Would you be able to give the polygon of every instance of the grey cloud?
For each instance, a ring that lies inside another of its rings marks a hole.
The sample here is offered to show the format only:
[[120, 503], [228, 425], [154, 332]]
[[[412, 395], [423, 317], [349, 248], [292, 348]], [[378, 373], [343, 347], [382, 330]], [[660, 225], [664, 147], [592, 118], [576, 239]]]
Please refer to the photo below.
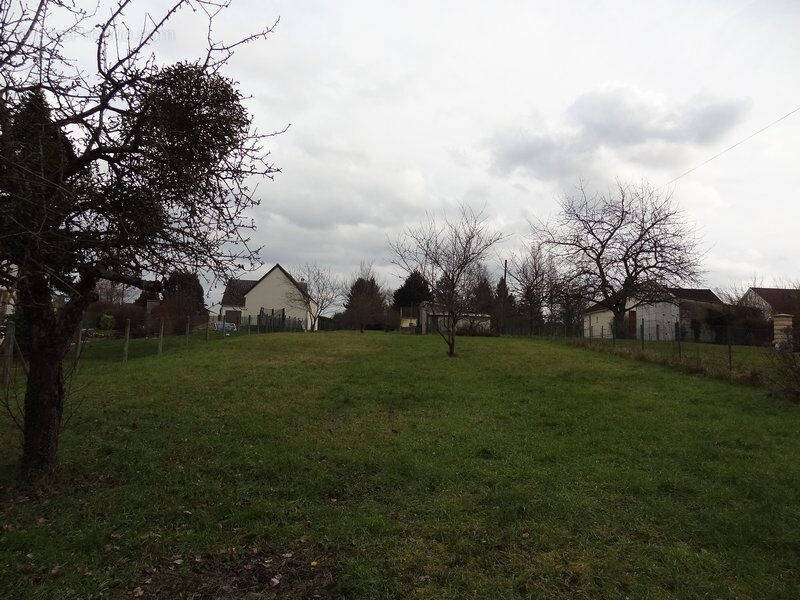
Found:
[[503, 131], [496, 135], [490, 143], [493, 153], [493, 166], [500, 174], [507, 174], [520, 169], [538, 178], [549, 180], [568, 176], [576, 172], [580, 167], [584, 153], [574, 139], [567, 136], [534, 133], [527, 130]]
[[565, 127], [550, 133], [537, 133], [525, 130], [498, 133], [490, 143], [494, 169], [505, 174], [519, 169], [542, 180], [555, 180], [591, 174], [600, 149], [611, 149], [621, 160], [644, 165], [676, 163], [685, 158], [687, 148], [714, 143], [743, 120], [750, 108], [751, 102], [745, 99], [720, 99], [696, 96], [683, 103], [670, 102], [660, 96], [625, 86], [609, 86], [581, 94], [565, 112]]

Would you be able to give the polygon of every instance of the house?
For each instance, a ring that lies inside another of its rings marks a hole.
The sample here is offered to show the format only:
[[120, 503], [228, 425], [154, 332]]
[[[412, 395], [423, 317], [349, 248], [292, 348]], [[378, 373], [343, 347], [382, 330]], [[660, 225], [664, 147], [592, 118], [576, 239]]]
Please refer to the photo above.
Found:
[[315, 311], [317, 309], [312, 300], [307, 300], [307, 283], [296, 281], [280, 264], [275, 264], [264, 276], [257, 280], [231, 279], [227, 282], [219, 308], [218, 319], [238, 325], [251, 323], [255, 325], [260, 317], [278, 315], [282, 317], [299, 319], [304, 325], [305, 329], [318, 328], [318, 323], [314, 323], [308, 302]]
[[399, 326], [401, 331], [414, 331], [419, 325], [419, 307], [412, 306], [410, 307], [399, 307], [399, 312], [400, 322]]
[[[675, 340], [677, 327], [681, 331], [681, 339], [692, 341], [714, 341], [714, 332], [707, 322], [710, 311], [720, 311], [724, 304], [711, 289], [667, 288], [664, 301], [640, 304], [634, 299], [629, 299], [626, 319], [627, 337], [641, 339], [643, 333], [645, 339], [660, 340]], [[584, 314], [584, 337], [595, 338], [613, 338], [613, 313], [604, 302], [598, 302], [587, 309]]]
[[771, 319], [777, 314], [791, 315], [794, 317], [800, 317], [800, 289], [751, 287], [747, 291], [743, 296], [741, 302], [744, 305], [759, 309], [766, 319]]
[[743, 305], [757, 309], [766, 320], [772, 321], [772, 343], [776, 345], [786, 341], [791, 330], [800, 323], [800, 289], [790, 288], [774, 288], [752, 287], [744, 294], [741, 301]]
[[[447, 315], [447, 311], [443, 305], [431, 302], [422, 302], [419, 307], [419, 320], [422, 334], [433, 333], [446, 329]], [[491, 316], [487, 314], [473, 313], [464, 313], [459, 319], [456, 324], [456, 332], [460, 333], [477, 334], [488, 334], [491, 330]]]

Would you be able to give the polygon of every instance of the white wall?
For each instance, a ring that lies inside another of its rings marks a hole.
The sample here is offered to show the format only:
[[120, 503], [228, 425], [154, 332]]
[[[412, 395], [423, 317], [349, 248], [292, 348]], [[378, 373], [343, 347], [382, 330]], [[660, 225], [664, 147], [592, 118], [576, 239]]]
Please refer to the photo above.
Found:
[[644, 322], [644, 336], [645, 340], [675, 340], [675, 325], [679, 320], [679, 307], [675, 304], [667, 302], [659, 302], [654, 304], [645, 304], [637, 307], [637, 339], [640, 339], [642, 319]]
[[584, 337], [589, 338], [612, 338], [613, 312], [609, 310], [600, 310], [585, 314], [583, 322], [584, 332]]

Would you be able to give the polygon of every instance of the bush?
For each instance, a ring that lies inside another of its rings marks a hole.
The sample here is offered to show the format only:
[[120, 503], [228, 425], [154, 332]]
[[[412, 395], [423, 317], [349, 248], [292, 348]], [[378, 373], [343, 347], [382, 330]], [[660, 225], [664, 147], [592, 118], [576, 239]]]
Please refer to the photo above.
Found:
[[768, 384], [772, 392], [776, 395], [796, 403], [800, 403], [800, 353], [794, 351], [794, 346], [790, 341], [778, 346], [772, 354], [773, 366], [768, 380]]
[[98, 321], [98, 328], [105, 331], [109, 331], [114, 329], [115, 320], [113, 316], [109, 313], [104, 313], [99, 316]]

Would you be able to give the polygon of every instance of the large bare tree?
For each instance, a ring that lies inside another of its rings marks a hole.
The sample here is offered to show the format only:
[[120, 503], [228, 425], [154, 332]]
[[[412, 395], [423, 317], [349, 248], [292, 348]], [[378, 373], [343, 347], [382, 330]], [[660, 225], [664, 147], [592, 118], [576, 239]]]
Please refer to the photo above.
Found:
[[390, 247], [394, 255], [393, 263], [409, 275], [417, 271], [431, 289], [434, 304], [443, 312], [445, 319], [444, 327], [439, 327], [438, 331], [447, 345], [449, 356], [455, 355], [456, 330], [463, 317], [470, 312], [471, 291], [474, 285], [474, 275], [480, 262], [487, 258], [490, 250], [503, 238], [502, 234], [491, 229], [482, 214], [462, 205], [455, 219], [444, 217], [438, 219], [430, 213], [422, 224], [407, 228], [397, 239], [390, 241]]
[[670, 193], [663, 193], [646, 183], [635, 185], [618, 182], [616, 188], [606, 193], [591, 193], [581, 184], [575, 194], [566, 196], [560, 203], [560, 213], [552, 223], [534, 225], [536, 235], [541, 238], [568, 269], [572, 280], [581, 282], [579, 288], [588, 301], [601, 301], [613, 312], [615, 333], [621, 337], [626, 335], [625, 318], [627, 311], [642, 305], [664, 300], [669, 297], [668, 288], [685, 286], [697, 282], [701, 274], [699, 245], [694, 229]]
[[309, 330], [313, 332], [318, 329], [319, 318], [341, 301], [344, 291], [344, 282], [331, 268], [313, 263], [305, 263], [293, 269], [292, 275], [297, 281], [299, 287], [293, 287], [287, 294], [287, 302], [294, 307], [306, 310], [310, 318]]
[[[173, 0], [145, 18], [139, 31], [128, 20], [131, 0], [119, 0], [103, 15], [88, 15], [68, 0], [41, 0], [32, 3], [0, 0], [0, 284], [15, 290], [20, 329], [27, 341], [29, 370], [24, 402], [23, 450], [20, 477], [28, 481], [55, 468], [64, 401], [63, 359], [86, 306], [97, 299], [96, 286], [100, 280], [142, 288], [158, 288], [160, 279], [176, 268], [223, 277], [242, 264], [252, 267], [258, 262], [255, 250], [249, 247], [243, 229], [254, 227], [246, 212], [257, 203], [250, 182], [275, 173], [262, 146], [266, 136], [256, 131], [236, 85], [220, 72], [238, 45], [266, 36], [270, 27], [231, 43], [214, 41], [213, 22], [227, 3], [214, 0]], [[208, 47], [194, 60], [168, 65], [159, 63], [152, 45], [172, 17], [183, 9], [206, 17]], [[76, 36], [94, 47], [94, 61], [86, 65], [68, 53]], [[64, 304], [53, 302], [56, 295], [67, 298]]]

